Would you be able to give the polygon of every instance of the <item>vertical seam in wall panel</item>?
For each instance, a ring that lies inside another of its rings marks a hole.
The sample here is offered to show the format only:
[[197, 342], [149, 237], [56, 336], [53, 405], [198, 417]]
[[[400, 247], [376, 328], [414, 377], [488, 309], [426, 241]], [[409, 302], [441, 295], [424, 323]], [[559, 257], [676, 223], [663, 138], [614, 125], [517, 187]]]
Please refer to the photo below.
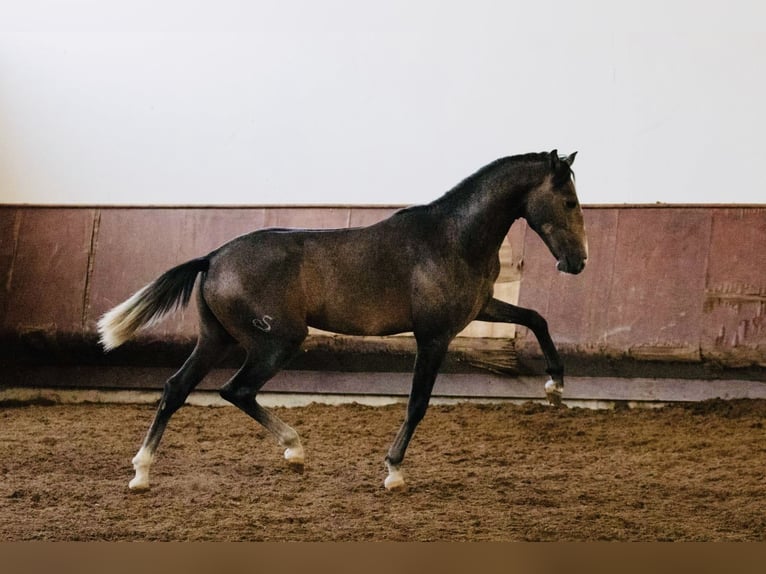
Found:
[[18, 251], [20, 231], [23, 216], [22, 213], [22, 209], [16, 209], [13, 227], [12, 241], [13, 245], [12, 250], [11, 261], [9, 267], [8, 275], [6, 279], [5, 290], [10, 299], [10, 293], [12, 286], [15, 267]]
[[614, 283], [614, 276], [618, 263], [616, 255], [620, 242], [619, 238], [620, 234], [620, 218], [621, 210], [616, 208], [615, 220], [614, 239], [611, 257], [612, 262], [611, 271], [608, 281], [607, 293], [605, 302], [607, 311], [604, 326], [605, 330], [602, 343], [604, 350], [609, 348], [609, 339], [608, 334], [611, 323], [610, 319], [611, 301], [612, 291]]
[[714, 212], [715, 208], [711, 208], [706, 210], [708, 217], [707, 237], [704, 264], [704, 272], [702, 294], [700, 303], [702, 307], [699, 311], [700, 313], [699, 327], [697, 331], [698, 342], [697, 340], [698, 360], [704, 360], [703, 343], [703, 336], [705, 321], [705, 308], [710, 281], [710, 255], [712, 247]]
[[89, 250], [88, 254], [83, 299], [81, 321], [81, 329], [84, 334], [87, 328], [87, 321], [90, 309], [90, 299], [91, 281], [93, 270], [100, 226], [101, 213], [101, 209], [95, 209], [94, 211]]

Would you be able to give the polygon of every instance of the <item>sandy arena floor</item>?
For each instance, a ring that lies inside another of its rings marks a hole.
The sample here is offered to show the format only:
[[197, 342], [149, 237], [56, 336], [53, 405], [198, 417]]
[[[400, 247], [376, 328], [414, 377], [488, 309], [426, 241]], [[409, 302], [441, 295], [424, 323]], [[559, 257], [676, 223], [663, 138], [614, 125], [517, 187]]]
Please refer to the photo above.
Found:
[[155, 411], [147, 405], [0, 405], [0, 540], [108, 540], [355, 541], [372, 540], [423, 541], [622, 540], [626, 541], [725, 540], [766, 540], [766, 400], [731, 401], [715, 401], [656, 409], [615, 410], [555, 409], [533, 404], [432, 406], [410, 445], [404, 469], [410, 488], [398, 494], [383, 490], [383, 457], [404, 415], [404, 406], [317, 405], [276, 411], [301, 434], [307, 453], [306, 473], [299, 476], [287, 468], [273, 439], [236, 408], [184, 407], [173, 417], [152, 470], [152, 491], [132, 494], [126, 486], [133, 473], [130, 462]]

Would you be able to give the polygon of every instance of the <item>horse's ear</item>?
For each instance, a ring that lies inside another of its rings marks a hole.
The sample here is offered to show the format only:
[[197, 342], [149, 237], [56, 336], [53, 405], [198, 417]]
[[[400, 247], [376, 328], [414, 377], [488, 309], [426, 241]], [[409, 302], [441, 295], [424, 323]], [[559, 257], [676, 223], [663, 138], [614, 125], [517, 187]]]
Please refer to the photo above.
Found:
[[560, 161], [560, 158], [556, 149], [555, 149], [550, 152], [550, 155], [551, 165], [554, 170], [557, 168]]
[[570, 166], [572, 165], [578, 152], [576, 151], [565, 158], [565, 162]]

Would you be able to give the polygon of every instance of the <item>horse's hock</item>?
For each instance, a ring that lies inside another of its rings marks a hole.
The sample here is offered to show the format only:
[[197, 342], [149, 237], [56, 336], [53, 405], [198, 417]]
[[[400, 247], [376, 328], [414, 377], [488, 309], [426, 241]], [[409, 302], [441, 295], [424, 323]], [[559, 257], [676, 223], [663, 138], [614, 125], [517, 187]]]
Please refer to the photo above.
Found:
[[[761, 248], [766, 230], [766, 206], [622, 206], [584, 208], [590, 251], [587, 270], [577, 278], [556, 272], [554, 260], [540, 239], [521, 220], [513, 226], [501, 250], [502, 270], [495, 289], [496, 298], [538, 310], [545, 317], [571, 377], [634, 377], [675, 381], [703, 381], [712, 388], [722, 380], [743, 382], [759, 393], [766, 375], [766, 252]], [[142, 334], [137, 340], [106, 356], [98, 349], [95, 325], [99, 316], [169, 267], [205, 253], [237, 235], [270, 226], [324, 228], [366, 225], [391, 215], [395, 207], [119, 208], [115, 207], [37, 207], [0, 205], [0, 359], [7, 374], [3, 386], [96, 386], [161, 388], [166, 376], [153, 370], [179, 366], [196, 337], [197, 321], [194, 306]], [[509, 325], [474, 322], [454, 341], [444, 370], [448, 394], [505, 396], [524, 386], [523, 377], [533, 375], [543, 382], [543, 366], [536, 340], [527, 330]], [[326, 389], [349, 393], [385, 392], [385, 383], [372, 389], [366, 376], [349, 377], [351, 373], [391, 372], [392, 390], [406, 384], [416, 349], [411, 336], [349, 338], [313, 331], [290, 369], [320, 373]], [[281, 379], [286, 390], [302, 391], [289, 375]], [[110, 383], [92, 374], [97, 369], [112, 369]], [[610, 390], [600, 386], [601, 398], [609, 398]], [[621, 387], [619, 399], [630, 398]]]

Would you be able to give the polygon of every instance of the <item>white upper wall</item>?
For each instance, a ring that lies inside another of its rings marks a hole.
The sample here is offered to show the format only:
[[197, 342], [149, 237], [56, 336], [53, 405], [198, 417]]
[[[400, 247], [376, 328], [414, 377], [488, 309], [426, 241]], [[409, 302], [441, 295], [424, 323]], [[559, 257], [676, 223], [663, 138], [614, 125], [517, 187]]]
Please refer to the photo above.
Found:
[[500, 156], [558, 148], [561, 153], [580, 152], [575, 167], [581, 201], [588, 203], [766, 202], [766, 143], [766, 43], [763, 32], [766, 2], [654, 0], [629, 1], [411, 0], [236, 1], [144, 0], [16, 0], [3, 3], [0, 22], [0, 203], [201, 204], [337, 203], [346, 204], [405, 204], [429, 201], [484, 164]]

